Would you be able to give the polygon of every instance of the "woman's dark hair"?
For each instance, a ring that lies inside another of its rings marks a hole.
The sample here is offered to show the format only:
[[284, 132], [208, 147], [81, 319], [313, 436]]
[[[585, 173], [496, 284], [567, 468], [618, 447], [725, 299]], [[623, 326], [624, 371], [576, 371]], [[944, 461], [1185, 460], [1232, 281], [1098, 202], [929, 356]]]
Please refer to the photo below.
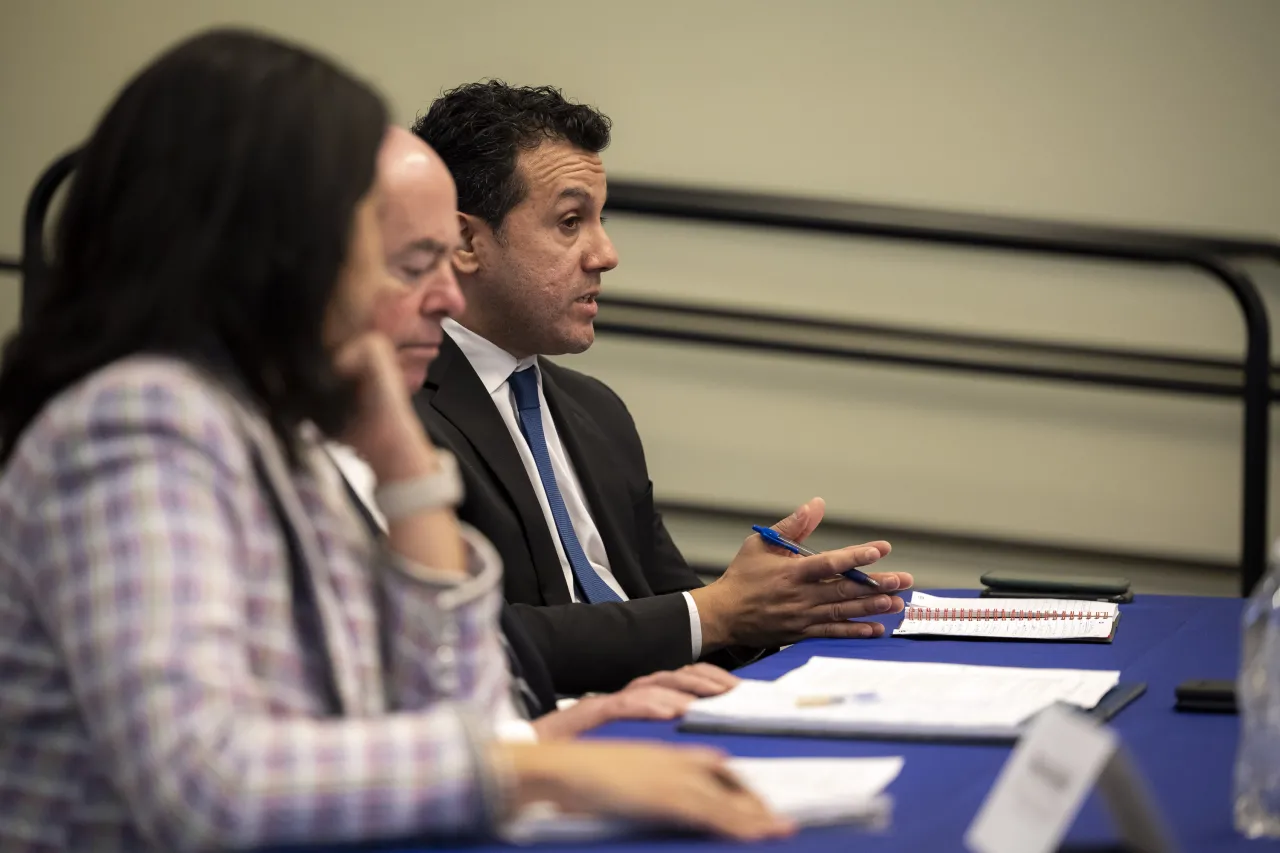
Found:
[[241, 30], [217, 30], [198, 35], [168, 51], [137, 75], [115, 100], [84, 147], [57, 229], [48, 288], [25, 324], [7, 344], [0, 373], [0, 462], [7, 461], [24, 430], [51, 398], [95, 370], [130, 354], [175, 354], [224, 375], [260, 404], [284, 445], [295, 458], [298, 426], [308, 420], [331, 434], [340, 429], [350, 408], [351, 388], [337, 377], [323, 339], [324, 321], [352, 233], [356, 206], [373, 184], [377, 152], [389, 121], [384, 103], [373, 90], [324, 58], [273, 38]]
[[549, 86], [533, 87], [512, 86], [500, 80], [488, 80], [457, 87], [442, 94], [414, 124], [412, 130], [438, 153], [456, 181], [459, 211], [480, 217], [498, 233], [508, 212], [524, 199], [528, 189], [517, 169], [519, 151], [535, 149], [544, 141], [565, 141], [585, 151], [597, 154], [610, 144], [611, 120], [593, 107], [568, 101], [558, 89]]

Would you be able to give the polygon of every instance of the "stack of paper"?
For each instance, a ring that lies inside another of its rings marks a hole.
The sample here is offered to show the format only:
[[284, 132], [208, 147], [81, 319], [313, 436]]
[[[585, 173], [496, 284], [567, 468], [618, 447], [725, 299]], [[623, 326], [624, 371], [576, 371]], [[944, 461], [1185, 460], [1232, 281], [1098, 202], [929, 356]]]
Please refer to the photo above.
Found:
[[[841, 823], [880, 827], [888, 821], [891, 800], [883, 791], [901, 772], [903, 758], [830, 758], [731, 759], [729, 765], [744, 785], [755, 792], [777, 813], [790, 817], [803, 827]], [[662, 828], [620, 820], [566, 815], [545, 804], [529, 808], [506, 827], [502, 834], [507, 841], [518, 844], [586, 842], [651, 831]]]
[[683, 727], [690, 730], [782, 734], [803, 734], [944, 739], [1016, 739], [1024, 723], [1049, 706], [1060, 702], [1091, 710], [1119, 680], [1119, 671], [1016, 668], [817, 657], [773, 682], [746, 681], [723, 695], [695, 701], [685, 714]]
[[921, 635], [1016, 640], [1086, 640], [1109, 642], [1113, 639], [1119, 613], [1117, 603], [1054, 599], [946, 598], [914, 591], [899, 627], [893, 632], [895, 636]]

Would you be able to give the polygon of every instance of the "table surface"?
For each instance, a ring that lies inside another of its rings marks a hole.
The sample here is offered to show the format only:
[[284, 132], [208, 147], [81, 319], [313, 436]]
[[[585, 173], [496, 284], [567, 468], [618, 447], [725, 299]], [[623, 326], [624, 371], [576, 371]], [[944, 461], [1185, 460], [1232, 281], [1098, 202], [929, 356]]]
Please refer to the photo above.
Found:
[[[1235, 678], [1239, 658], [1241, 599], [1138, 595], [1133, 603], [1121, 606], [1122, 616], [1112, 644], [896, 639], [886, 636], [876, 640], [816, 640], [799, 643], [741, 671], [751, 678], [773, 679], [817, 655], [909, 661], [961, 662], [975, 664], [1120, 670], [1122, 680], [1147, 682], [1147, 693], [1117, 715], [1111, 723], [1150, 786], [1183, 851], [1224, 851], [1280, 848], [1280, 844], [1247, 841], [1233, 833], [1231, 815], [1231, 783], [1239, 720], [1232, 715], [1178, 713], [1173, 710], [1175, 685], [1191, 678]], [[866, 848], [879, 852], [965, 850], [961, 839], [1011, 751], [1006, 746], [678, 733], [674, 723], [612, 723], [589, 735], [712, 744], [738, 756], [904, 756], [904, 770], [887, 791], [895, 798], [892, 825], [881, 833], [840, 826], [806, 830], [792, 838], [759, 846], [770, 851], [807, 851]], [[1096, 797], [1089, 798], [1064, 843], [1071, 849], [1100, 849], [1116, 842], [1110, 819]], [[613, 851], [742, 850], [741, 845], [685, 837], [628, 841], [599, 847]], [[378, 848], [406, 853], [424, 847], [391, 846]], [[467, 847], [471, 851], [510, 849], [487, 845]], [[901, 616], [885, 619], [890, 631]]]

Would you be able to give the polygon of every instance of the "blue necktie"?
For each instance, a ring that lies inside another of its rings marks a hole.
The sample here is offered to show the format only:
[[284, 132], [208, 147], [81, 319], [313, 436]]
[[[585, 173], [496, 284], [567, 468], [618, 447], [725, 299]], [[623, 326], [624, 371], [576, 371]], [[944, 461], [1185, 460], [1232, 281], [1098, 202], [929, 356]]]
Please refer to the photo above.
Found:
[[564, 551], [579, 587], [589, 603], [622, 601], [620, 597], [606, 584], [587, 559], [574, 530], [555, 477], [543, 429], [538, 389], [538, 373], [535, 367], [512, 373], [509, 382], [515, 398], [521, 430], [532, 453]]

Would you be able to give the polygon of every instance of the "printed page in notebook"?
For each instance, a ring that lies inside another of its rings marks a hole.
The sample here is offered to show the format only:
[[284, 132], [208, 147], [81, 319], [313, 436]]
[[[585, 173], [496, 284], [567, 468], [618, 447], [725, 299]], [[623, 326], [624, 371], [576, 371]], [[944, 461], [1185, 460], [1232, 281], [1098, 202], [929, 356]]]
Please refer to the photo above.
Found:
[[[803, 827], [847, 823], [879, 827], [887, 822], [891, 803], [884, 790], [899, 774], [903, 765], [902, 757], [877, 758], [734, 758], [729, 761], [730, 768], [744, 785], [763, 799], [775, 812], [790, 817]], [[605, 818], [565, 815], [549, 804], [534, 804], [505, 826], [500, 834], [508, 842], [519, 844], [546, 843], [581, 843], [638, 834], [655, 829], [641, 824]]]
[[1042, 599], [1000, 599], [947, 598], [914, 591], [895, 636], [925, 635], [1005, 639], [1058, 640], [1091, 639], [1105, 640], [1112, 635], [1118, 613], [1118, 604], [1106, 602]]
[[816, 657], [773, 682], [745, 681], [724, 695], [694, 701], [686, 713], [685, 724], [694, 728], [766, 733], [793, 733], [956, 738], [977, 737], [1015, 738], [1026, 720], [1059, 701], [1090, 710], [1120, 680], [1118, 671], [1043, 669]]

